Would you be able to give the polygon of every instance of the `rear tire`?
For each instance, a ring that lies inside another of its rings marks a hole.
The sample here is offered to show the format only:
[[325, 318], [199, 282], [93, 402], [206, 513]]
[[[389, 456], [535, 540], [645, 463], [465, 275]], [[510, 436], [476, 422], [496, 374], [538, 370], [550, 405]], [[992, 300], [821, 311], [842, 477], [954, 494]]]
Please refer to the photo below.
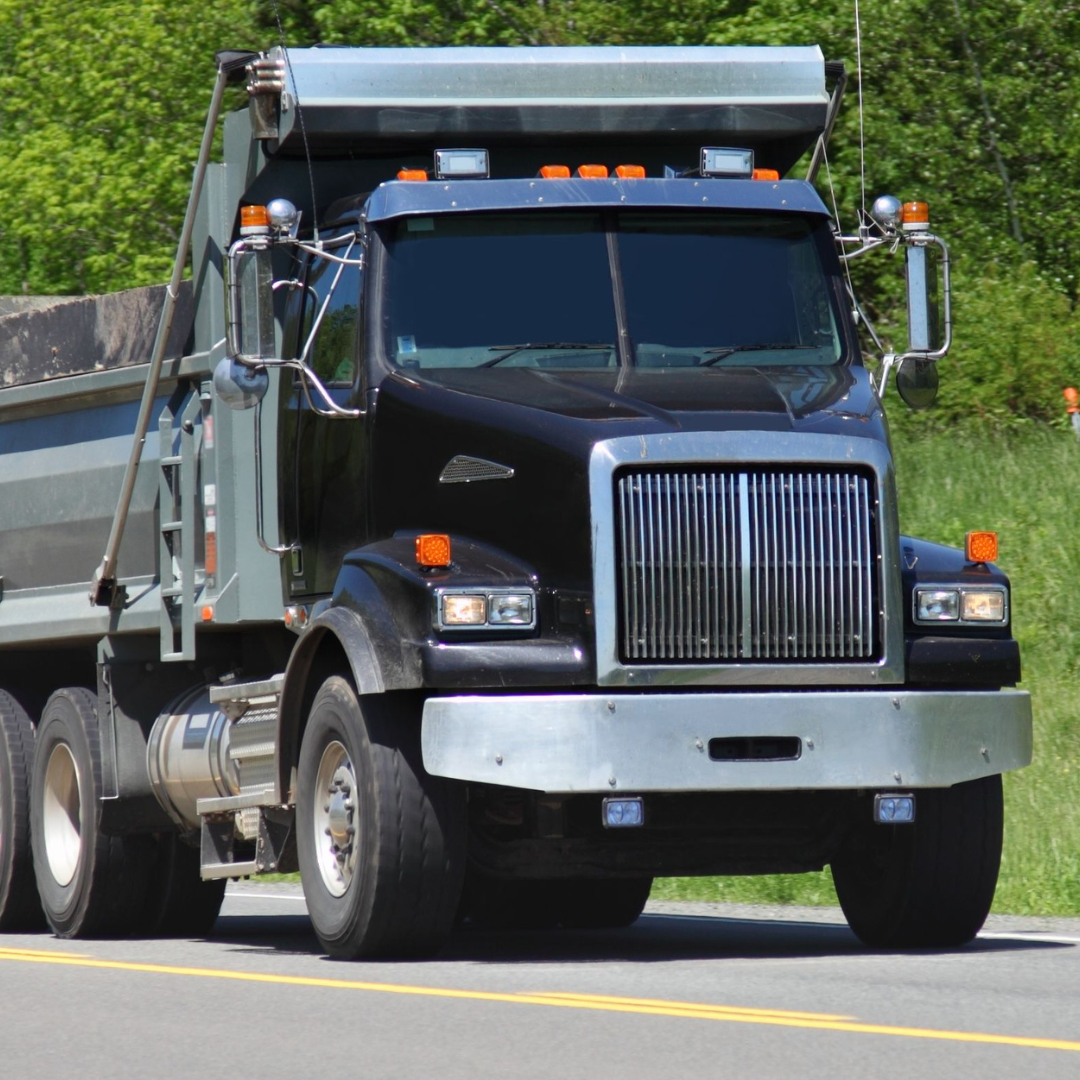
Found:
[[227, 879], [202, 880], [200, 874], [200, 851], [183, 842], [175, 833], [166, 833], [157, 838], [157, 858], [147, 895], [144, 932], [149, 936], [166, 937], [201, 937], [209, 934], [217, 919], [225, 894]]
[[29, 800], [34, 741], [34, 731], [26, 711], [7, 693], [0, 690], [0, 932], [38, 929], [45, 923], [35, 883], [31, 849]]
[[154, 852], [150, 836], [107, 836], [100, 830], [101, 765], [96, 696], [84, 688], [58, 690], [48, 700], [37, 731], [30, 799], [31, 835], [35, 874], [42, 907], [52, 930], [61, 937], [116, 936], [139, 931]]
[[916, 795], [916, 819], [912, 825], [865, 825], [853, 839], [847, 851], [832, 864], [836, 893], [852, 931], [868, 946], [883, 948], [956, 947], [971, 941], [983, 925], [991, 905], [999, 871], [1003, 829], [1003, 809], [1001, 776], [990, 776], [943, 789], [919, 791]]
[[334, 675], [325, 681], [314, 700], [300, 749], [296, 819], [298, 853], [302, 883], [313, 927], [324, 949], [336, 958], [422, 956], [434, 954], [449, 935], [460, 896], [465, 852], [465, 799], [463, 786], [426, 774], [421, 761], [417, 699], [402, 694], [358, 697], [349, 681]]

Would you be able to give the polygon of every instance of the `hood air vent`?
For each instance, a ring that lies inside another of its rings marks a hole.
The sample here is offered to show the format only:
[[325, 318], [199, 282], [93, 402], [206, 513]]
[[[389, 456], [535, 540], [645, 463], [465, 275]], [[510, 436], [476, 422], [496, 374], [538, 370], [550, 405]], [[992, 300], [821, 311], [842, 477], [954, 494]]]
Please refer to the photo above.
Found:
[[439, 483], [466, 483], [485, 480], [511, 479], [514, 475], [514, 469], [503, 465], [479, 458], [462, 455], [458, 455], [451, 459], [444, 468], [439, 478]]

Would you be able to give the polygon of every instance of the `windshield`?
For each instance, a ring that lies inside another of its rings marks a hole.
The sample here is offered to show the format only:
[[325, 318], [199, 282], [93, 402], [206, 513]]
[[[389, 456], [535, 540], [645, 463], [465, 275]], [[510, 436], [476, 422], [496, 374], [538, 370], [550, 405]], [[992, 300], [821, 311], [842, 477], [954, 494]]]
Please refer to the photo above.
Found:
[[475, 367], [591, 370], [629, 366], [654, 369], [732, 366], [799, 366], [836, 364], [844, 357], [843, 342], [812, 222], [795, 216], [722, 213], [626, 213], [575, 212], [462, 215], [402, 219], [392, 224], [388, 238], [383, 311], [387, 355], [400, 367], [426, 369]]

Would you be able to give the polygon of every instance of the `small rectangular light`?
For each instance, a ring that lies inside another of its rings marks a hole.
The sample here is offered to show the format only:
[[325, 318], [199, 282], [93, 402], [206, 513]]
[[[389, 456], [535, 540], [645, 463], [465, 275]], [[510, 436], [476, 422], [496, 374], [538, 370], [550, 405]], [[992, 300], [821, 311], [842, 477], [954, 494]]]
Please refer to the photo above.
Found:
[[994, 562], [998, 556], [998, 540], [996, 532], [988, 531], [973, 531], [967, 533], [965, 539], [965, 555], [969, 562], [979, 563]]
[[774, 169], [758, 168], [754, 168], [752, 174], [753, 180], [768, 181], [779, 181], [780, 175], [778, 171]]
[[644, 823], [644, 805], [642, 796], [628, 798], [604, 798], [602, 808], [602, 822], [605, 828], [616, 828], [641, 827]]
[[1005, 596], [1002, 590], [966, 590], [962, 593], [960, 618], [965, 621], [994, 622], [1005, 622]]
[[445, 568], [451, 565], [451, 546], [449, 534], [421, 534], [416, 537], [415, 546], [415, 556], [417, 564], [424, 568]]
[[915, 819], [915, 794], [889, 794], [876, 794], [874, 800], [873, 816], [875, 822], [883, 824], [912, 824]]
[[435, 174], [438, 179], [488, 178], [490, 174], [488, 153], [486, 149], [444, 149], [435, 151]]
[[540, 172], [541, 177], [548, 179], [561, 179], [570, 178], [570, 170], [568, 166], [556, 164], [549, 164], [541, 167]]
[[644, 167], [639, 165], [625, 164], [616, 166], [615, 175], [620, 178], [646, 178], [646, 171]]
[[582, 178], [608, 178], [609, 172], [607, 166], [599, 164], [583, 164], [578, 166], [577, 171], [577, 175]]
[[916, 619], [922, 621], [957, 621], [960, 616], [960, 595], [958, 589], [933, 588], [933, 589], [916, 589]]
[[401, 168], [397, 174], [398, 181], [424, 182], [428, 180], [428, 175], [426, 170], [422, 169]]
[[487, 597], [483, 594], [455, 594], [444, 594], [441, 598], [441, 621], [446, 626], [471, 626], [484, 625], [487, 617]]
[[702, 147], [701, 152], [701, 174], [705, 176], [743, 178], [751, 178], [753, 174], [753, 151], [745, 149], [712, 147]]
[[533, 596], [528, 593], [500, 593], [491, 595], [487, 620], [493, 625], [531, 626], [533, 622]]

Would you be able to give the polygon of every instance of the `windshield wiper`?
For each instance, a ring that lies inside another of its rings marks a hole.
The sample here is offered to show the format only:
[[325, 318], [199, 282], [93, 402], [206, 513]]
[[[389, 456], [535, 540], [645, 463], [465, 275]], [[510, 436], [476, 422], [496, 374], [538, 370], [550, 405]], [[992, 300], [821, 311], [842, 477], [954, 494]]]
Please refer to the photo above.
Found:
[[609, 350], [615, 348], [611, 343], [589, 342], [557, 342], [540, 342], [509, 345], [502, 345], [489, 347], [488, 351], [498, 351], [504, 354], [478, 365], [482, 367], [491, 367], [499, 364], [520, 352], [534, 350], [538, 351], [559, 350]]
[[708, 349], [703, 352], [703, 357], [713, 354], [710, 359], [701, 361], [698, 366], [710, 366], [719, 362], [736, 353], [755, 351], [794, 350], [814, 350], [816, 346], [803, 345], [792, 343], [754, 343], [756, 344], [734, 345]]

